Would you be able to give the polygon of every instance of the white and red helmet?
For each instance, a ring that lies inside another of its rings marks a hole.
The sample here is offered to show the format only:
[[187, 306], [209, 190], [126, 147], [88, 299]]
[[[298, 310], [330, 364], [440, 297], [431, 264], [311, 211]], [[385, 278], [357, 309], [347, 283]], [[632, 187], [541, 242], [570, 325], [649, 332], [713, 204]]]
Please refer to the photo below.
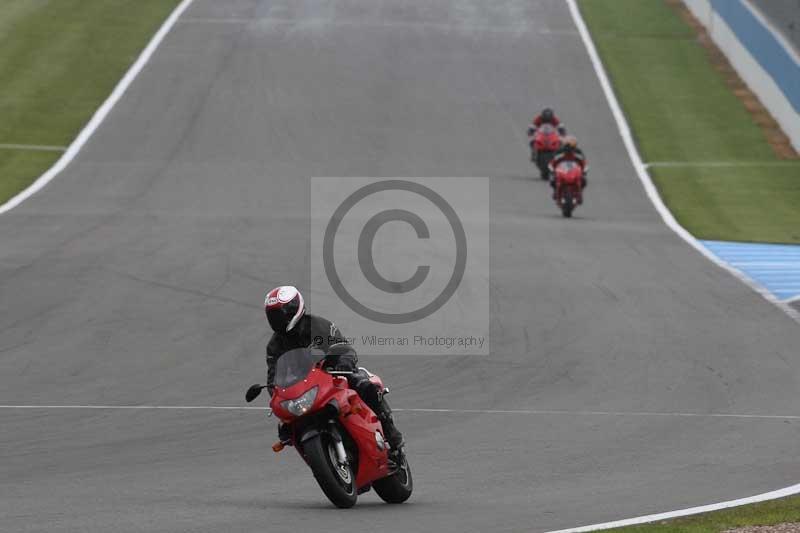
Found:
[[280, 286], [268, 292], [265, 298], [265, 311], [267, 319], [270, 325], [275, 332], [290, 332], [305, 313], [304, 301], [300, 292], [293, 286]]

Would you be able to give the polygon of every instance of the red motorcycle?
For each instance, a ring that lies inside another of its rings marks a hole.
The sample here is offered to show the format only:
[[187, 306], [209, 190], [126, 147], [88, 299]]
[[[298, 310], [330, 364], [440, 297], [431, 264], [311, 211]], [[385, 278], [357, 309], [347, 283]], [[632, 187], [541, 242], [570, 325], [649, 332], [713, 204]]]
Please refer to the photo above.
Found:
[[549, 171], [548, 166], [555, 153], [561, 146], [562, 139], [556, 127], [551, 124], [547, 123], [541, 125], [536, 131], [531, 141], [531, 148], [535, 155], [535, 161], [540, 173], [540, 178], [546, 181], [549, 177]]
[[558, 164], [555, 169], [555, 200], [557, 204], [561, 209], [563, 216], [569, 218], [576, 206], [582, 204], [583, 174], [583, 169], [580, 164], [574, 161], [567, 160]]
[[[273, 394], [270, 405], [273, 414], [290, 427], [292, 439], [274, 444], [273, 451], [279, 452], [287, 445], [294, 446], [310, 468], [321, 489], [334, 505], [341, 508], [349, 508], [355, 505], [358, 495], [372, 489], [387, 503], [402, 503], [410, 497], [413, 487], [412, 477], [406, 457], [402, 452], [391, 454], [380, 422], [376, 415], [350, 387], [345, 376], [351, 372], [331, 370], [326, 364], [326, 354], [318, 349], [300, 348], [286, 352], [277, 360]], [[353, 348], [345, 345], [332, 345], [328, 355], [344, 355]], [[257, 397], [265, 386], [256, 384], [247, 391], [246, 400], [250, 402]], [[370, 374], [370, 379], [385, 393], [389, 393], [378, 376]]]

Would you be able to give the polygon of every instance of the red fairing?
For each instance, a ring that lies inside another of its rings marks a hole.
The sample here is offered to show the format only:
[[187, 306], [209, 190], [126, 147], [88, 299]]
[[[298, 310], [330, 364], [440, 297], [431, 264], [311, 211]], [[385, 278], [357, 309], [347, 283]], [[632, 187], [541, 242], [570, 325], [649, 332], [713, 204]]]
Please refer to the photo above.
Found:
[[534, 149], [538, 152], [549, 151], [554, 152], [560, 148], [561, 144], [561, 137], [555, 126], [546, 123], [535, 132], [532, 143]]
[[[346, 378], [332, 375], [319, 368], [313, 368], [305, 380], [284, 389], [276, 387], [270, 405], [274, 414], [280, 418], [283, 423], [291, 424], [299, 418], [285, 410], [281, 404], [285, 400], [296, 399], [314, 387], [318, 387], [316, 398], [304, 416], [321, 410], [333, 400], [339, 408], [338, 420], [356, 444], [358, 449], [358, 470], [355, 481], [357, 487], [361, 489], [376, 480], [386, 477], [389, 473], [387, 446], [379, 448], [376, 438], [376, 432], [383, 438], [383, 430], [380, 422], [376, 415], [361, 399], [355, 391], [349, 388]], [[379, 377], [372, 375], [372, 381], [383, 385]], [[293, 445], [298, 446], [294, 439], [300, 435], [293, 435]]]
[[555, 169], [560, 163], [567, 161], [573, 161], [578, 164], [581, 168], [581, 170], [585, 170], [587, 165], [587, 161], [585, 157], [581, 156], [574, 152], [565, 152], [560, 154], [550, 162], [550, 169]]
[[556, 179], [557, 183], [561, 183], [563, 185], [569, 185], [580, 184], [583, 173], [582, 168], [578, 165], [561, 165], [556, 168]]
[[582, 189], [583, 167], [580, 160], [566, 160], [562, 159], [555, 165], [555, 177], [556, 201], [560, 206], [566, 193], [570, 192], [572, 197], [576, 199], [578, 202], [582, 202]]

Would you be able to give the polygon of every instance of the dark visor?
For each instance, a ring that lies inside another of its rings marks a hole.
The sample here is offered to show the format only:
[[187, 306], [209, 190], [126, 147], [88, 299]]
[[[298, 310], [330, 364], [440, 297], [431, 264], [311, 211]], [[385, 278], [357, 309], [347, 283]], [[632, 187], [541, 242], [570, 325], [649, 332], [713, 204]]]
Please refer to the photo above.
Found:
[[280, 307], [276, 307], [271, 309], [268, 309], [266, 313], [268, 321], [273, 330], [276, 331], [285, 332], [288, 325], [299, 309], [299, 303], [296, 299]]

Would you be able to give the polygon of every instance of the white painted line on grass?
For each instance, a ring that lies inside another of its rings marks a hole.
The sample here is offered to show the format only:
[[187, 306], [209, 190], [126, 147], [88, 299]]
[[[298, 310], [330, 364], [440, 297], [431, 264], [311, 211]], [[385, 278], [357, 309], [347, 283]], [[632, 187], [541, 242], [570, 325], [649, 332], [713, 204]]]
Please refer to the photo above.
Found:
[[620, 106], [587, 27], [575, 0], [567, 0], [570, 12], [577, 27], [604, 93], [633, 166], [650, 200], [667, 226], [687, 243], [715, 264], [724, 269], [767, 300], [781, 309], [795, 321], [800, 323], [800, 313], [773, 295], [765, 288], [728, 263], [722, 260], [704, 246], [684, 228], [679, 224], [663, 202], [647, 171], [635, 144], [629, 125]]
[[[753, 419], [786, 421], [793, 420], [800, 420], [800, 415], [777, 415], [746, 413], [707, 413], [673, 412], [619, 411], [564, 410], [512, 409], [459, 409], [437, 408], [392, 408], [397, 412], [424, 413], [526, 415], [561, 416], [641, 417], [668, 417], [701, 418]], [[233, 406], [171, 405], [82, 405], [78, 404], [66, 405], [37, 405], [33, 404], [23, 405], [6, 404], [0, 405], [0, 409], [13, 410], [132, 410], [249, 410], [268, 411], [267, 406]]]
[[787, 160], [785, 161], [692, 161], [660, 161], [645, 163], [644, 168], [661, 167], [754, 167], [758, 168], [765, 167], [800, 167], [800, 160]]
[[170, 15], [162, 25], [136, 60], [115, 87], [111, 94], [97, 110], [89, 121], [55, 164], [28, 187], [0, 206], [0, 214], [6, 213], [43, 188], [65, 168], [74, 158], [98, 128], [149, 60], [159, 45], [183, 12], [192, 4], [193, 0], [183, 0]]
[[63, 146], [41, 145], [22, 144], [10, 143], [0, 143], [0, 149], [5, 150], [37, 151], [47, 151], [62, 152], [67, 150], [67, 147]]
[[784, 497], [800, 493], [800, 483], [789, 487], [749, 497], [712, 504], [657, 514], [643, 516], [611, 522], [548, 532], [552, 533], [577, 533], [601, 530], [648, 523], [697, 514], [705, 513], [743, 505], [751, 504]]

